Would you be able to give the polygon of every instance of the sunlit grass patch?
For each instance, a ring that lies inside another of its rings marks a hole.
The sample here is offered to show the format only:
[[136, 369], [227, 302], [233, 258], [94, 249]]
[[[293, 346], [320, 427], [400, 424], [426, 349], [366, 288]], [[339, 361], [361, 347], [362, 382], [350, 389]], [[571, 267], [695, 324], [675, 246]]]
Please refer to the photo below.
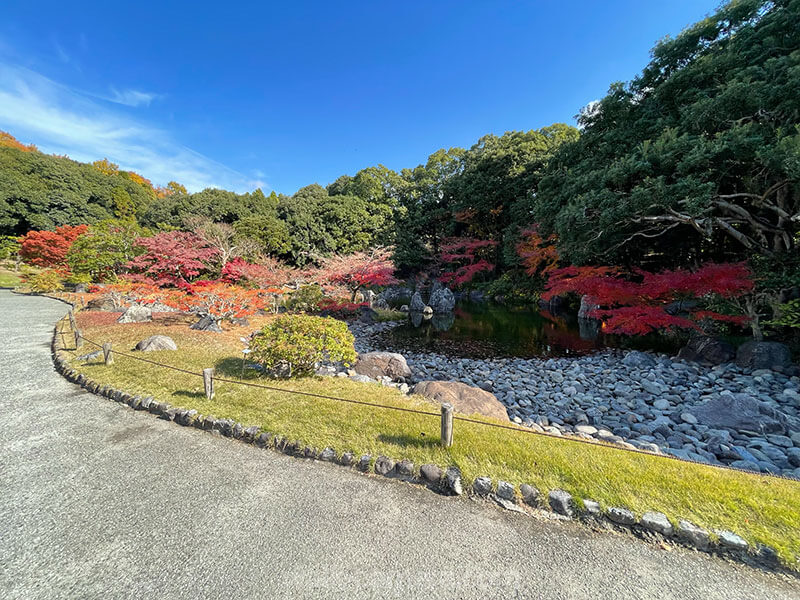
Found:
[[[73, 365], [90, 378], [133, 393], [147, 394], [174, 405], [197, 409], [202, 414], [232, 419], [319, 449], [330, 446], [340, 453], [345, 451], [410, 459], [418, 466], [427, 462], [460, 467], [466, 482], [483, 475], [517, 484], [530, 483], [544, 492], [561, 487], [577, 498], [593, 499], [605, 506], [624, 506], [640, 514], [648, 509], [664, 512], [671, 520], [686, 519], [708, 529], [730, 529], [753, 544], [764, 543], [776, 549], [785, 564], [797, 570], [800, 547], [800, 482], [676, 461], [647, 454], [625, 452], [610, 446], [584, 443], [455, 421], [453, 447], [445, 449], [439, 445], [439, 417], [389, 410], [381, 406], [407, 407], [438, 413], [439, 407], [423, 398], [403, 396], [397, 389], [340, 378], [315, 377], [286, 381], [261, 378], [256, 371], [246, 368], [240, 339], [272, 317], [252, 318], [248, 328], [229, 327], [223, 334], [189, 330], [187, 318], [159, 314], [152, 323], [119, 325], [93, 313], [78, 313], [78, 322], [85, 337], [98, 343], [112, 342], [115, 349], [128, 353], [140, 339], [159, 333], [173, 337], [180, 350], [149, 353], [146, 358], [197, 372], [212, 366], [219, 377], [266, 384], [278, 390], [268, 390], [221, 382], [215, 383], [216, 395], [210, 402], [204, 397], [202, 379], [119, 356], [110, 368], [98, 361]], [[376, 404], [376, 408], [293, 394], [290, 389]]]

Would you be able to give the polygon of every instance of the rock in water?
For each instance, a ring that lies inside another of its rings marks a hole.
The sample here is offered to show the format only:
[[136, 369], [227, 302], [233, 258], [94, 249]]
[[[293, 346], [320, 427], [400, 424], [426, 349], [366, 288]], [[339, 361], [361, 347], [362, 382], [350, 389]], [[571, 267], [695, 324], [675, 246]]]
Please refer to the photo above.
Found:
[[679, 351], [677, 358], [689, 361], [715, 365], [730, 362], [735, 357], [735, 351], [732, 345], [726, 342], [707, 336], [694, 336], [689, 341], [686, 346]]
[[170, 337], [163, 335], [154, 335], [140, 341], [135, 347], [135, 350], [145, 352], [167, 350], [173, 351], [178, 349], [176, 344]]
[[470, 386], [460, 382], [450, 381], [424, 381], [415, 385], [412, 392], [434, 400], [440, 404], [449, 403], [453, 406], [455, 411], [464, 414], [478, 414], [499, 419], [505, 421], [510, 421], [505, 407], [494, 395], [479, 388]]
[[412, 373], [404, 357], [400, 354], [396, 353], [378, 351], [361, 354], [354, 368], [357, 373], [363, 375], [376, 379], [382, 376], [387, 376], [394, 380], [411, 377]]
[[152, 312], [150, 308], [137, 305], [133, 305], [124, 312], [118, 320], [118, 323], [140, 323], [152, 321]]
[[196, 322], [190, 326], [190, 329], [204, 331], [223, 332], [217, 320], [210, 316], [207, 315], [202, 317]]
[[411, 311], [416, 312], [422, 312], [426, 306], [422, 299], [422, 298], [419, 292], [415, 292], [412, 297], [409, 307]]
[[455, 300], [453, 293], [447, 288], [443, 287], [432, 292], [429, 302], [429, 304], [434, 313], [448, 313], [454, 310]]
[[742, 392], [737, 394], [723, 394], [716, 398], [711, 399], [707, 403], [693, 407], [693, 413], [699, 423], [716, 429], [726, 428], [764, 433], [783, 433], [785, 429], [786, 416]]
[[737, 365], [744, 368], [757, 369], [764, 369], [785, 368], [791, 365], [791, 354], [789, 349], [786, 345], [776, 342], [762, 342], [750, 341], [740, 346], [737, 351], [736, 360]]

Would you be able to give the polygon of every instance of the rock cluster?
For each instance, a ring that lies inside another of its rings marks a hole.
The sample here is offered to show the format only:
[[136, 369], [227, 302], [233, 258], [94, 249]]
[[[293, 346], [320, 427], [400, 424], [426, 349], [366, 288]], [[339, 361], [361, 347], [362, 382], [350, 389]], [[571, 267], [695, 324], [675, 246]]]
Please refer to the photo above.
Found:
[[[800, 377], [772, 370], [743, 368], [732, 362], [710, 367], [645, 352], [609, 350], [590, 355], [571, 358], [513, 358], [471, 359], [403, 352], [412, 373], [407, 383], [423, 381], [456, 381], [491, 392], [506, 408], [513, 422], [556, 435], [572, 435], [591, 438], [627, 447], [663, 453], [690, 460], [800, 478]], [[353, 328], [359, 352], [373, 350], [374, 334], [394, 325], [387, 322], [378, 326]]]

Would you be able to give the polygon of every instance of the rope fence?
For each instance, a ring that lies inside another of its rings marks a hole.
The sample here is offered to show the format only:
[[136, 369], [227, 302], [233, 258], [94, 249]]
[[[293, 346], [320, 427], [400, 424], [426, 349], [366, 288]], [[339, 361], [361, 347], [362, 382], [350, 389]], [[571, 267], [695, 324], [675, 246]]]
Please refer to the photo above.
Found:
[[[113, 364], [113, 357], [118, 356], [138, 361], [162, 368], [202, 378], [207, 399], [211, 400], [214, 396], [214, 382], [231, 384], [277, 392], [364, 406], [377, 409], [383, 409], [441, 418], [441, 441], [443, 446], [451, 447], [453, 438], [453, 421], [506, 430], [524, 434], [542, 436], [550, 440], [557, 440], [568, 443], [576, 443], [665, 459], [731, 471], [746, 475], [777, 478], [796, 482], [795, 479], [778, 474], [766, 473], [757, 473], [725, 465], [701, 463], [669, 454], [658, 454], [640, 449], [613, 445], [599, 441], [570, 436], [561, 437], [532, 429], [480, 420], [454, 414], [453, 406], [446, 403], [442, 405], [440, 413], [390, 405], [378, 404], [357, 400], [279, 387], [239, 380], [217, 377], [212, 367], [198, 372], [154, 361], [143, 357], [112, 349], [111, 342], [101, 344], [83, 336], [79, 330], [72, 310], [58, 322], [64, 324], [67, 319], [74, 339], [76, 351], [85, 342], [102, 350], [106, 366]], [[58, 332], [61, 337], [63, 346], [65, 332], [62, 327]]]

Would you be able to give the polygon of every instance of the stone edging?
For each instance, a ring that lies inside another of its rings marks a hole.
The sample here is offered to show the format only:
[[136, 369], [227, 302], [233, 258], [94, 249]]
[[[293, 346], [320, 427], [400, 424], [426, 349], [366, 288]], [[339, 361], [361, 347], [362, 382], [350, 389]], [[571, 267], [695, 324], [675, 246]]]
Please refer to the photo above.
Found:
[[357, 470], [424, 486], [440, 494], [492, 500], [505, 509], [524, 514], [537, 513], [559, 519], [575, 519], [595, 527], [624, 531], [650, 542], [667, 542], [722, 556], [755, 566], [800, 577], [800, 571], [791, 571], [782, 566], [774, 549], [760, 544], [755, 550], [744, 539], [730, 531], [715, 531], [714, 535], [688, 521], [681, 520], [676, 528], [661, 512], [646, 512], [639, 518], [630, 510], [620, 507], [601, 508], [600, 504], [590, 499], [582, 499], [583, 509], [567, 491], [557, 489], [550, 491], [545, 499], [534, 486], [523, 484], [516, 488], [506, 481], [498, 481], [496, 487], [490, 477], [477, 477], [470, 488], [464, 489], [460, 470], [454, 465], [445, 469], [433, 464], [423, 464], [417, 471], [413, 462], [406, 459], [398, 461], [385, 456], [357, 455], [349, 451], [339, 455], [330, 446], [321, 451], [279, 435], [261, 431], [259, 427], [199, 414], [197, 410], [173, 406], [149, 396], [134, 395], [91, 380], [71, 367], [60, 346], [59, 332], [57, 324], [53, 334], [51, 349], [55, 368], [64, 378], [89, 392], [126, 405], [135, 410], [147, 412], [159, 418], [238, 440], [265, 449], [272, 449], [291, 456], [328, 462]]

